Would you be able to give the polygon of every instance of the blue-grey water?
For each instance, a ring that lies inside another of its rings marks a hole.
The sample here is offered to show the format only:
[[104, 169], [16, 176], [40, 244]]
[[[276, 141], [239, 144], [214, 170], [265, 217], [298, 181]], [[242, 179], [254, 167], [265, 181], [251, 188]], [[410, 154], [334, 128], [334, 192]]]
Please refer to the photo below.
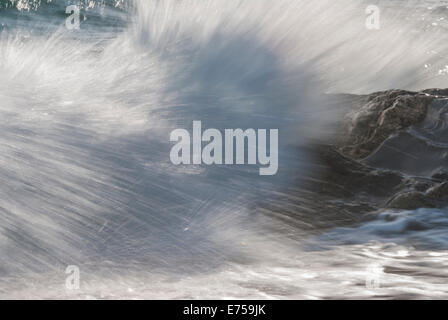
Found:
[[[444, 209], [420, 209], [413, 211], [382, 211], [374, 221], [360, 222], [358, 217], [340, 217], [319, 211], [300, 191], [305, 175], [318, 167], [304, 146], [316, 139], [327, 139], [327, 128], [340, 113], [337, 108], [329, 108], [324, 94], [341, 92], [359, 94], [394, 88], [413, 90], [448, 86], [448, 10], [446, 1], [404, 1], [260, 0], [148, 1], [102, 0], [82, 1], [0, 0], [0, 298], [156, 298], [372, 298], [377, 297], [448, 298], [448, 211]], [[193, 120], [200, 120], [206, 128], [280, 128], [278, 175], [261, 177], [256, 166], [175, 166], [169, 160], [171, 130], [178, 128], [191, 128]], [[446, 121], [429, 131], [437, 137], [423, 136], [421, 126], [409, 129], [419, 142], [437, 143], [438, 157], [406, 163], [397, 154], [385, 159], [380, 149], [376, 165], [420, 176], [447, 166]], [[367, 30], [365, 8], [369, 3], [381, 8], [381, 29]], [[80, 290], [68, 290], [65, 285], [68, 265], [79, 266], [81, 283]], [[80, 30], [66, 28], [66, 7], [75, 4], [80, 7]], [[412, 220], [426, 224], [418, 231], [407, 227]], [[296, 219], [281, 216], [284, 211], [294, 212]]]

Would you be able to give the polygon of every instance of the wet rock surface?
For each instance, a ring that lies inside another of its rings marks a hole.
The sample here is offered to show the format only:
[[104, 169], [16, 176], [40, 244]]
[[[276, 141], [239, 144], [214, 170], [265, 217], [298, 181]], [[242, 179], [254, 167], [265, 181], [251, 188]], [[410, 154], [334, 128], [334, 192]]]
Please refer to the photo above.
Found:
[[448, 181], [448, 170], [440, 169], [442, 170], [437, 170], [432, 176], [433, 179], [439, 181]]
[[[448, 178], [445, 182], [429, 177], [408, 176], [397, 171], [387, 170], [371, 167], [340, 153], [334, 146], [319, 146], [314, 151], [318, 158], [322, 159], [325, 168], [320, 172], [321, 180], [313, 182], [310, 187], [318, 197], [326, 196], [335, 198], [342, 202], [348, 207], [352, 208], [356, 204], [362, 203], [372, 211], [384, 208], [412, 210], [424, 207], [429, 208], [441, 208], [448, 205]], [[362, 210], [357, 213], [364, 213], [369, 210]]]
[[[366, 97], [365, 102], [348, 114], [343, 139], [331, 146], [352, 162], [345, 160], [344, 171], [344, 183], [348, 189], [355, 190], [357, 194], [364, 193], [364, 199], [370, 199], [371, 205], [378, 208], [406, 209], [431, 208], [440, 208], [448, 205], [448, 161], [445, 161], [448, 153], [448, 143], [444, 139], [447, 132], [447, 102], [448, 89], [430, 89], [419, 92], [396, 90], [374, 93]], [[409, 166], [419, 167], [418, 162], [425, 162], [426, 157], [440, 159], [437, 163], [443, 166], [431, 170], [432, 174], [426, 175], [423, 169], [416, 175], [409, 175], [407, 170]], [[336, 172], [340, 172], [341, 163], [326, 156], [332, 166], [327, 176], [331, 178]], [[383, 161], [361, 161], [378, 152], [382, 154], [375, 157]], [[371, 164], [386, 164], [380, 167], [372, 167]], [[401, 153], [401, 158], [396, 158], [395, 153]], [[388, 139], [397, 142], [393, 146]], [[395, 170], [386, 170], [387, 166]], [[394, 163], [387, 165], [387, 160]]]
[[408, 192], [401, 193], [391, 199], [387, 204], [388, 208], [396, 209], [400, 209], [413, 210], [423, 207], [430, 208], [435, 208], [434, 204], [430, 200], [424, 193], [416, 191]]
[[[343, 103], [348, 104], [347, 113], [338, 130], [333, 136], [338, 137], [328, 144], [316, 144], [310, 151], [322, 164], [321, 169], [315, 173], [319, 178], [312, 178], [308, 188], [314, 192], [319, 202], [326, 198], [331, 208], [335, 202], [344, 204], [339, 209], [339, 214], [361, 214], [387, 208], [391, 209], [410, 210], [421, 208], [441, 208], [448, 205], [448, 143], [444, 140], [448, 131], [448, 89], [430, 89], [419, 92], [392, 90], [364, 96], [344, 96]], [[423, 169], [416, 174], [409, 174], [409, 167], [420, 168], [420, 164]], [[382, 161], [368, 161], [373, 154]], [[438, 165], [427, 174], [427, 166]], [[439, 159], [433, 163], [427, 160], [431, 158]], [[400, 141], [394, 145], [390, 141]], [[401, 158], [395, 155], [400, 154]]]
[[437, 97], [428, 93], [418, 93], [400, 90], [392, 90], [384, 92], [374, 93], [367, 98], [367, 103], [358, 110], [349, 115], [347, 125], [348, 137], [341, 149], [344, 154], [353, 158], [358, 159], [366, 157], [392, 134], [411, 125], [421, 122], [426, 116], [428, 105]]
[[323, 229], [350, 225], [375, 216], [386, 209], [395, 210], [412, 210], [420, 208], [442, 208], [448, 206], [448, 89], [430, 89], [419, 92], [393, 90], [365, 95], [329, 95], [329, 106], [337, 108], [341, 117], [334, 120], [324, 139], [318, 139], [307, 145], [306, 152], [311, 157], [309, 169], [297, 173], [297, 186], [284, 190], [279, 190], [279, 196], [273, 198], [272, 194], [266, 195], [266, 201], [260, 204], [257, 210], [284, 221], [287, 225], [317, 233]]

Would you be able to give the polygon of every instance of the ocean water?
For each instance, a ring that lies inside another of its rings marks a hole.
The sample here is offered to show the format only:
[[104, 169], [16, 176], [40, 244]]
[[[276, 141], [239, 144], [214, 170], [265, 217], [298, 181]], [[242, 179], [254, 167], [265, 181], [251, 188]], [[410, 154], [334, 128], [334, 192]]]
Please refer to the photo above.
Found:
[[[448, 86], [447, 3], [443, 1], [335, 1], [269, 0], [137, 1], [60, 1], [0, 0], [0, 298], [141, 299], [178, 298], [309, 298], [447, 298], [448, 230], [448, 209], [382, 210], [367, 222], [360, 216], [332, 214], [333, 207], [317, 208], [303, 190], [305, 176], [319, 167], [305, 147], [314, 141], [328, 139], [328, 128], [342, 111], [328, 106], [328, 93], [362, 94], [394, 88], [413, 90]], [[270, 177], [260, 177], [256, 166], [174, 166], [169, 159], [171, 130], [178, 128], [191, 128], [193, 120], [200, 120], [207, 128], [280, 128], [278, 175]], [[376, 165], [419, 176], [447, 166], [446, 114], [441, 114], [436, 127], [412, 127], [409, 132], [414, 138], [436, 146], [439, 155], [433, 162], [405, 162], [395, 155], [377, 153]], [[380, 30], [367, 30], [365, 9], [370, 3], [380, 8]], [[80, 290], [67, 290], [65, 272], [68, 265], [79, 266], [81, 283]], [[80, 30], [67, 29], [65, 7], [74, 4], [80, 5]]]

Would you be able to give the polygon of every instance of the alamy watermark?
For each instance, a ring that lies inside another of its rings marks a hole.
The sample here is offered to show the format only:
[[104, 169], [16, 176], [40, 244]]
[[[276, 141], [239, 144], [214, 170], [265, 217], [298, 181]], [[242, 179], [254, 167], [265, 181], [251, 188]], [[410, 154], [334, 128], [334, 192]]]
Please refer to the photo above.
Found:
[[70, 14], [69, 15], [66, 19], [66, 28], [70, 30], [76, 30], [80, 29], [80, 7], [77, 5], [70, 5], [66, 7], [66, 14]]
[[[170, 137], [170, 141], [177, 142], [172, 148], [170, 154], [170, 159], [173, 164], [178, 165], [182, 164], [187, 165], [191, 164], [198, 165], [202, 164], [209, 165], [221, 165], [246, 164], [246, 154], [247, 156], [247, 164], [252, 165], [260, 164], [259, 175], [275, 175], [278, 170], [278, 129], [270, 129], [268, 134], [268, 130], [264, 129], [247, 129], [244, 131], [241, 129], [225, 129], [223, 134], [217, 129], [208, 129], [202, 132], [202, 125], [201, 121], [193, 121], [193, 130], [192, 134], [185, 129], [177, 129], [172, 131]], [[203, 142], [208, 143], [203, 147]], [[269, 137], [269, 147], [267, 143]]]
[[78, 266], [74, 265], [71, 265], [66, 268], [65, 272], [68, 276], [66, 277], [65, 286], [67, 290], [79, 290], [80, 288], [80, 270]]
[[365, 25], [368, 30], [379, 30], [380, 28], [380, 8], [376, 5], [369, 5], [368, 7], [367, 5], [365, 12], [367, 16], [366, 20]]

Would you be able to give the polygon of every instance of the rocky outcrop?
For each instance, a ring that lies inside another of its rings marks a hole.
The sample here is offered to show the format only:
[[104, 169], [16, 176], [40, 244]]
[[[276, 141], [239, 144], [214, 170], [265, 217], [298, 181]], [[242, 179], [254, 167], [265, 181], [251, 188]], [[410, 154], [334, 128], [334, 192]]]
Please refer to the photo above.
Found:
[[438, 169], [437, 171], [433, 173], [432, 178], [433, 179], [437, 181], [448, 181], [448, 170], [442, 169]]
[[448, 179], [438, 174], [439, 179], [423, 177], [411, 177], [404, 175], [399, 172], [371, 167], [342, 154], [330, 146], [320, 145], [313, 150], [315, 156], [320, 159], [322, 166], [326, 169], [320, 173], [321, 179], [313, 184], [312, 189], [320, 198], [329, 197], [345, 202], [348, 210], [361, 203], [367, 208], [374, 210], [385, 208], [411, 210], [424, 207], [429, 208], [441, 208], [448, 205]]
[[[392, 90], [363, 96], [346, 94], [328, 95], [328, 109], [334, 108], [337, 119], [332, 119], [332, 127], [325, 127], [328, 133], [321, 139], [315, 139], [305, 147], [311, 166], [308, 170], [298, 172], [297, 185], [279, 193], [277, 201], [272, 201], [272, 195], [267, 196], [261, 210], [289, 224], [300, 225], [301, 229], [311, 232], [337, 226], [344, 226], [374, 217], [385, 209], [396, 210], [411, 210], [421, 208], [440, 208], [448, 206], [448, 162], [444, 162], [448, 154], [448, 89], [429, 89], [419, 92]], [[409, 168], [409, 163], [405, 165], [397, 163], [397, 159], [409, 160], [409, 156], [416, 157], [410, 165], [420, 161], [428, 162], [424, 174], [411, 174], [402, 168]], [[397, 164], [389, 167], [379, 165], [371, 158], [380, 154], [382, 162]], [[392, 139], [403, 139], [399, 150], [394, 150], [390, 144]], [[420, 132], [423, 127], [424, 133], [418, 143], [408, 137]], [[441, 161], [426, 161], [433, 158], [432, 151]], [[396, 158], [396, 152], [403, 153], [403, 158]]]
[[[430, 104], [436, 99], [442, 101], [448, 97], [448, 89], [429, 89], [419, 92], [415, 92], [400, 90], [393, 90], [375, 93], [362, 97], [352, 97], [353, 102], [359, 107], [351, 106], [345, 124], [337, 129], [345, 132], [335, 132], [334, 136], [342, 137], [335, 141], [331, 141], [327, 146], [322, 145], [314, 149], [315, 157], [319, 159], [324, 169], [320, 174], [321, 179], [314, 183], [314, 189], [317, 195], [338, 199], [329, 201], [342, 201], [346, 203], [347, 211], [362, 203], [364, 208], [363, 213], [369, 209], [373, 210], [385, 208], [395, 209], [440, 208], [448, 205], [448, 162], [446, 168], [437, 168], [428, 176], [411, 176], [398, 170], [388, 170], [381, 168], [373, 167], [363, 160], [377, 150], [385, 141], [412, 126], [419, 125], [427, 116]], [[343, 103], [347, 103], [348, 96], [344, 96]], [[387, 148], [382, 153], [389, 152]], [[405, 153], [406, 149], [398, 151]]]
[[435, 185], [425, 192], [417, 192], [419, 191], [407, 192], [401, 193], [393, 197], [387, 204], [387, 208], [400, 209], [410, 209], [408, 210], [417, 209], [422, 207], [431, 208], [440, 208], [445, 207], [448, 203], [448, 181], [440, 184]]
[[358, 110], [348, 115], [347, 131], [347, 138], [343, 143], [341, 149], [342, 153], [352, 158], [359, 159], [366, 157], [370, 154], [393, 133], [417, 123], [423, 121], [426, 115], [428, 106], [437, 96], [433, 94], [443, 93], [435, 90], [419, 93], [400, 90], [393, 90], [375, 93], [367, 97], [367, 103]]
[[422, 207], [431, 208], [435, 207], [431, 201], [426, 197], [424, 193], [416, 191], [408, 192], [401, 193], [395, 196], [387, 203], [387, 207], [393, 209], [399, 209], [412, 210], [417, 209]]

